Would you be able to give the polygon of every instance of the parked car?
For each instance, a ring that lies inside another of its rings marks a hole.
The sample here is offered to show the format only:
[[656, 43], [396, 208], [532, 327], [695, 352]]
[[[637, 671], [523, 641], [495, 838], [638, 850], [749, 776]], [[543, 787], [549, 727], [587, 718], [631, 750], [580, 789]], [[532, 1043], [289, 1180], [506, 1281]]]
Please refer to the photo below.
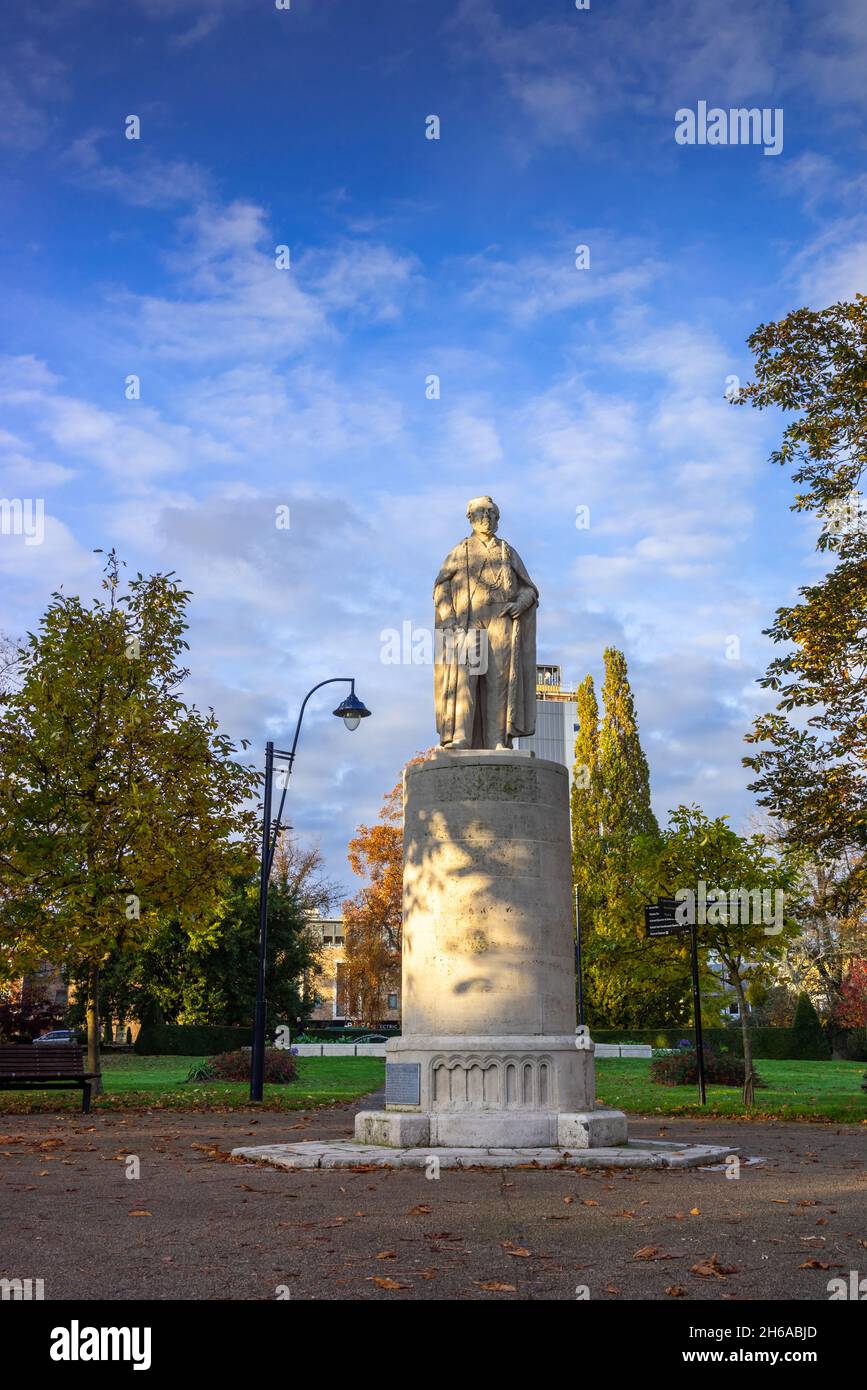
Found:
[[37, 1037], [33, 1040], [35, 1044], [45, 1043], [58, 1044], [74, 1044], [76, 1040], [74, 1031], [66, 1029], [59, 1029], [50, 1031]]
[[352, 1042], [358, 1044], [385, 1043], [389, 1039], [383, 1034], [372, 1033], [353, 1038]]

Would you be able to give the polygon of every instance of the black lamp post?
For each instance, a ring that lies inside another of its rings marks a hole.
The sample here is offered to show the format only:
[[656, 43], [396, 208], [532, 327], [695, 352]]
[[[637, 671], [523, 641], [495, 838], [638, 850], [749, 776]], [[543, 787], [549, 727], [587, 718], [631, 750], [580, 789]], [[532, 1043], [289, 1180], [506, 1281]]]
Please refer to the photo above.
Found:
[[[263, 819], [260, 876], [257, 987], [253, 1031], [250, 1096], [252, 1101], [261, 1101], [263, 1097], [265, 1039], [265, 975], [267, 944], [267, 909], [269, 881], [289, 780], [294, 764], [301, 725], [308, 700], [315, 691], [330, 683], [348, 683], [351, 690], [332, 714], [344, 720], [346, 728], [351, 731], [356, 729], [360, 721], [371, 713], [356, 695], [354, 678], [331, 678], [317, 684], [307, 693], [300, 709], [291, 750], [276, 750], [271, 740], [266, 745], [265, 778], [263, 801]], [[286, 759], [282, 796], [277, 815], [272, 826], [271, 817], [271, 804], [275, 758]]]

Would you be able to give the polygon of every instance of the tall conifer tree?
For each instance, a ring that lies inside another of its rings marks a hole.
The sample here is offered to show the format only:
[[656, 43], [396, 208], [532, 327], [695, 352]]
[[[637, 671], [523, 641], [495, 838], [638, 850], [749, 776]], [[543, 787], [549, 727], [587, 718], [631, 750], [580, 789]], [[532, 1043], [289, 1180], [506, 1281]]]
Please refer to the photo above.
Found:
[[604, 717], [599, 741], [600, 770], [605, 793], [605, 845], [607, 854], [628, 854], [632, 840], [638, 835], [659, 836], [659, 827], [651, 807], [648, 763], [640, 742], [633, 698], [624, 654], [615, 648], [607, 648], [604, 653], [605, 675], [603, 690]]
[[586, 947], [585, 991], [591, 1025], [632, 1027], [682, 1021], [685, 995], [682, 964], [659, 943], [645, 941], [642, 930], [648, 866], [659, 839], [659, 828], [651, 806], [648, 765], [641, 744], [625, 658], [619, 650], [609, 647], [604, 654], [603, 718], [601, 724], [592, 681], [589, 675], [578, 690], [579, 728], [572, 796], [573, 855], [574, 879], [581, 896], [582, 930]]
[[582, 929], [592, 930], [601, 896], [604, 861], [603, 839], [604, 810], [599, 751], [599, 711], [592, 677], [588, 674], [577, 691], [578, 732], [575, 743], [575, 762], [571, 795], [573, 880], [580, 893]]

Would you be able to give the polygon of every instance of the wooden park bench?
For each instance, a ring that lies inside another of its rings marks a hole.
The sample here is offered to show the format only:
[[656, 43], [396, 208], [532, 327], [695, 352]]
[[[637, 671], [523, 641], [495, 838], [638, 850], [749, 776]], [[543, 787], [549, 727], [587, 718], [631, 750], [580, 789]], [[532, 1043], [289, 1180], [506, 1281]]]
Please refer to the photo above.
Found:
[[82, 1089], [83, 1113], [90, 1113], [91, 1087], [96, 1074], [84, 1071], [84, 1059], [82, 1049], [78, 1044], [0, 1044], [0, 1090]]

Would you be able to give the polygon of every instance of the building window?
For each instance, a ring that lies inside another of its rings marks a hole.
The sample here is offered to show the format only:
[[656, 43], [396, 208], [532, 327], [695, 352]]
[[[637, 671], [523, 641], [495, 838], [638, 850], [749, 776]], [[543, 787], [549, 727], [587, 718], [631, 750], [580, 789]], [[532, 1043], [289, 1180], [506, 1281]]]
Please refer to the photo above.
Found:
[[390, 993], [388, 996], [388, 1008], [391, 1010], [396, 1010], [398, 1006], [398, 998], [396, 993]]

